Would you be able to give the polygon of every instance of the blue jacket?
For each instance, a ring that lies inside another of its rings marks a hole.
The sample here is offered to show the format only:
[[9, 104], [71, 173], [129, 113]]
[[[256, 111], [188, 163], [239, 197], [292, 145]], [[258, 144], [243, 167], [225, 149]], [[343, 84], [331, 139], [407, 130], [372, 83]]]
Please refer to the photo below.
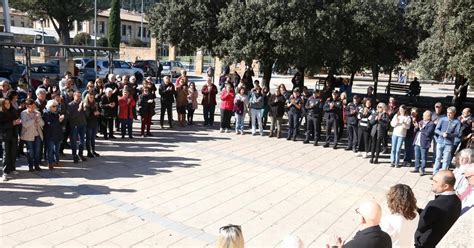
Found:
[[44, 127], [44, 136], [46, 141], [60, 142], [63, 138], [63, 133], [61, 124], [59, 120], [59, 114], [57, 113], [53, 113], [49, 111], [45, 111], [42, 116], [45, 124]]
[[[459, 138], [460, 134], [461, 125], [458, 119], [448, 120], [448, 117], [442, 117], [444, 118], [440, 119], [436, 127], [435, 132], [438, 136], [437, 139], [437, 143], [441, 144], [450, 145], [454, 145], [455, 138]], [[444, 133], [447, 133], [447, 137], [445, 139], [443, 136]]]
[[[433, 121], [429, 121], [423, 128], [415, 128], [415, 139], [413, 143], [415, 145], [417, 138], [418, 140], [418, 135], [420, 135], [420, 147], [424, 148], [425, 149], [429, 149], [431, 145], [431, 142], [434, 136], [434, 133], [436, 126]], [[419, 127], [422, 126], [423, 122], [424, 121], [420, 121], [419, 123]]]

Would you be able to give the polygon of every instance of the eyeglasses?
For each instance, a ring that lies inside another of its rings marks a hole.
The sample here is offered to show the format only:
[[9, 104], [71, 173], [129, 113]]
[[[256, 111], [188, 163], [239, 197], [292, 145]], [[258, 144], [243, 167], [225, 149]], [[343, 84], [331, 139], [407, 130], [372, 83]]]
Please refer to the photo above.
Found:
[[230, 224], [219, 228], [219, 232], [229, 230], [227, 229], [235, 228], [239, 230], [240, 232], [241, 230], [241, 226], [239, 225], [234, 225]]
[[474, 176], [474, 175], [469, 175], [471, 176], [465, 176], [466, 180], [468, 180], [472, 177]]

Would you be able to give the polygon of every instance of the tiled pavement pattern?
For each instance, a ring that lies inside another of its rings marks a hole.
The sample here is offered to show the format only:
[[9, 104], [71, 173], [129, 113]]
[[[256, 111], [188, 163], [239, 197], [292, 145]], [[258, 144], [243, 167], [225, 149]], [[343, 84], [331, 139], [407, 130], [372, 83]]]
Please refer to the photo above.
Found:
[[[16, 179], [0, 184], [0, 242], [2, 247], [81, 247], [85, 246], [110, 247], [168, 247], [191, 247], [214, 246], [219, 227], [231, 223], [242, 225], [247, 247], [276, 247], [287, 234], [296, 234], [310, 247], [322, 247], [335, 233], [347, 238], [357, 229], [357, 216], [354, 211], [359, 202], [366, 199], [375, 199], [385, 207], [385, 193], [390, 186], [396, 183], [405, 183], [413, 187], [421, 207], [430, 197], [430, 179], [409, 173], [407, 168], [390, 168], [386, 162], [375, 166], [343, 149], [334, 150], [280, 139], [230, 133], [223, 133], [197, 125], [192, 127], [154, 130], [155, 137], [143, 139], [108, 141], [99, 141], [98, 149], [102, 156], [79, 164], [66, 162], [64, 167], [56, 170], [33, 173], [25, 172], [25, 166], [20, 167], [21, 172]], [[18, 164], [24, 164], [23, 158]]]
[[162, 130], [153, 125], [154, 137], [138, 138], [138, 123], [135, 124], [136, 139], [132, 140], [98, 141], [98, 151], [102, 156], [83, 163], [73, 164], [69, 155], [65, 156], [65, 167], [28, 174], [24, 157], [18, 162], [20, 173], [16, 178], [0, 185], [0, 247], [200, 247], [207, 246], [214, 247], [219, 227], [230, 223], [242, 225], [247, 247], [277, 247], [287, 234], [296, 234], [310, 247], [323, 247], [336, 234], [349, 239], [357, 229], [358, 217], [354, 211], [360, 201], [373, 198], [382, 205], [386, 214], [385, 194], [389, 187], [397, 183], [405, 183], [413, 188], [421, 208], [432, 197], [430, 177], [410, 173], [408, 168], [389, 168], [386, 154], [379, 165], [369, 164], [367, 159], [363, 159], [341, 149], [335, 150], [274, 138], [218, 132], [217, 127], [208, 129], [201, 125], [201, 106], [196, 114], [197, 126]]

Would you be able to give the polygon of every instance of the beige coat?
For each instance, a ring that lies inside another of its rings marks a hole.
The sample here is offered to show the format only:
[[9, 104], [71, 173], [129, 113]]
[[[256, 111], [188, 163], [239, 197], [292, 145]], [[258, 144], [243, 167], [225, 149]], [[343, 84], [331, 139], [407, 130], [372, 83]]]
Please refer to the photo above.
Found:
[[[44, 122], [39, 111], [35, 110], [32, 114], [28, 113], [28, 109], [21, 112], [22, 129], [21, 132], [21, 140], [28, 141], [34, 141], [35, 137], [35, 133], [37, 133], [43, 141], [43, 130]], [[38, 120], [39, 121], [35, 121], [35, 115], [37, 114], [40, 116]]]

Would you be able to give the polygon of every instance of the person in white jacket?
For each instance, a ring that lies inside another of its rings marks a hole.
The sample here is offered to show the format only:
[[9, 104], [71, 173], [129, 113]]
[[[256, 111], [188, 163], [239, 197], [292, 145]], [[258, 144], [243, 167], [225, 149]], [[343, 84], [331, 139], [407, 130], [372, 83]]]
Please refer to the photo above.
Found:
[[399, 163], [401, 147], [403, 143], [406, 136], [407, 131], [410, 127], [411, 123], [411, 119], [408, 114], [407, 108], [405, 105], [401, 105], [398, 112], [391, 121], [391, 125], [393, 128], [391, 153], [390, 157], [391, 167], [396, 167], [394, 166], [400, 167]]

